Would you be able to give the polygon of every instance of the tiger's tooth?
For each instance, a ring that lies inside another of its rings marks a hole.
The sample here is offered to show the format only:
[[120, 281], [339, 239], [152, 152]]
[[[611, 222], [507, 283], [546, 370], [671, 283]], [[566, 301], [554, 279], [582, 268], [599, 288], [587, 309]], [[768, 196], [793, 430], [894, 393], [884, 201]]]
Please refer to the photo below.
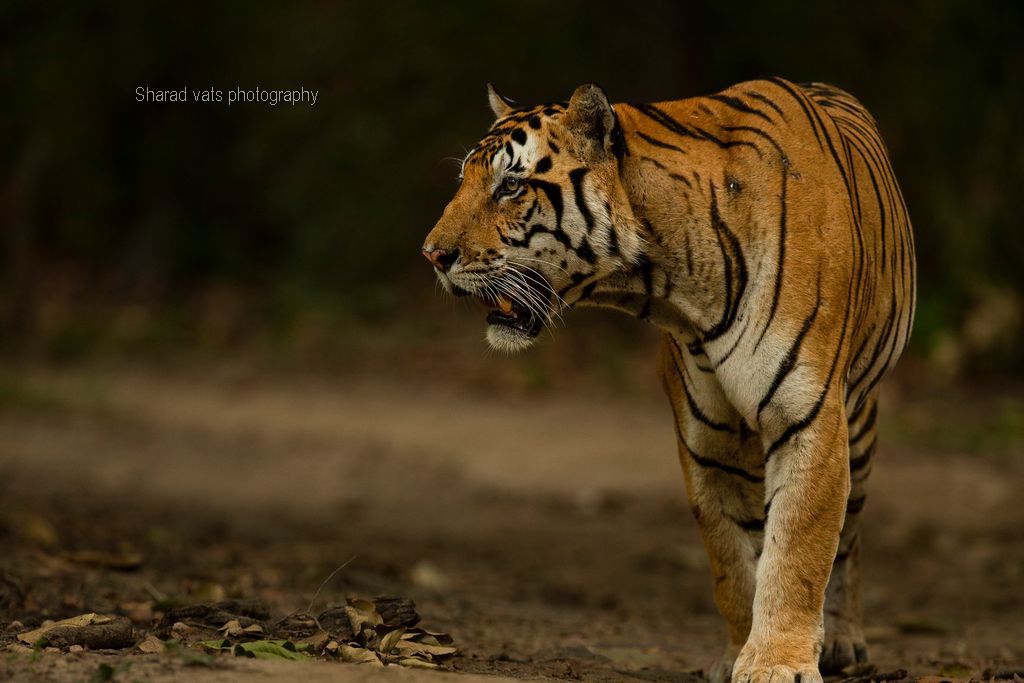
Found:
[[511, 315], [512, 311], [512, 304], [510, 300], [502, 296], [498, 296], [497, 301], [498, 305], [501, 311], [505, 315]]

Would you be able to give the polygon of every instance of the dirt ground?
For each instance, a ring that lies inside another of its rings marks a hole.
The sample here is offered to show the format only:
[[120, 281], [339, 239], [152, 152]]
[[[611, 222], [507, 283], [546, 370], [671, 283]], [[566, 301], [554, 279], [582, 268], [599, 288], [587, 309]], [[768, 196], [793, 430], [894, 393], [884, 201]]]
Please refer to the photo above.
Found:
[[[609, 390], [498, 393], [454, 383], [317, 377], [198, 368], [116, 367], [61, 369], [7, 367], [0, 389], [0, 648], [14, 643], [18, 632], [43, 622], [90, 612], [130, 615], [140, 638], [159, 621], [162, 601], [188, 603], [236, 597], [264, 601], [275, 618], [306, 608], [333, 569], [352, 559], [317, 595], [313, 614], [352, 596], [395, 595], [414, 599], [425, 628], [450, 633], [460, 651], [444, 673], [329, 662], [279, 663], [223, 655], [201, 659], [189, 652], [0, 652], [0, 680], [198, 680], [415, 681], [533, 679], [690, 681], [716, 657], [725, 635], [712, 601], [706, 560], [685, 501], [668, 408], [657, 394], [654, 379], [626, 397]], [[1024, 665], [1024, 413], [1018, 393], [962, 392], [922, 396], [890, 395], [881, 418], [883, 444], [869, 490], [864, 536], [865, 612], [872, 657], [881, 672], [905, 667], [912, 676], [968, 677]], [[83, 552], [136, 560], [120, 570]]]

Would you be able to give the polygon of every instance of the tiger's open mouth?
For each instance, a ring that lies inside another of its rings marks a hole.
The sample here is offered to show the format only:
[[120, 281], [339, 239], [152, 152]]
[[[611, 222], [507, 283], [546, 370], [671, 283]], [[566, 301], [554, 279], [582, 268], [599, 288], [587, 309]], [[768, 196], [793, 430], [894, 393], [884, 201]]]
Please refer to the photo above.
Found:
[[488, 311], [486, 319], [487, 323], [493, 325], [499, 325], [515, 329], [532, 337], [536, 337], [543, 327], [544, 319], [529, 308], [500, 294], [493, 298], [488, 295], [475, 297]]
[[487, 310], [486, 320], [488, 324], [513, 330], [526, 335], [531, 339], [537, 337], [543, 328], [550, 308], [550, 288], [546, 282], [536, 282], [523, 278], [522, 283], [522, 300], [497, 293], [471, 293], [453, 285], [454, 293], [459, 296], [471, 296]]

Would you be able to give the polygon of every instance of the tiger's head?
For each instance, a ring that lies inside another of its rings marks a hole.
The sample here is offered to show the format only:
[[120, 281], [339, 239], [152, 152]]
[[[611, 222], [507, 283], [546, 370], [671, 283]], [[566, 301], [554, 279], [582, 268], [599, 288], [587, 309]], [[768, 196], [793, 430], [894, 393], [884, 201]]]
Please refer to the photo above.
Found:
[[487, 307], [487, 339], [494, 348], [511, 352], [529, 347], [552, 316], [576, 302], [592, 283], [637, 261], [642, 241], [617, 169], [623, 143], [615, 112], [600, 87], [591, 84], [578, 87], [568, 102], [523, 108], [488, 87], [490, 105], [497, 119], [488, 132], [463, 160], [458, 190], [425, 240], [422, 250], [446, 290], [457, 295], [472, 295]]

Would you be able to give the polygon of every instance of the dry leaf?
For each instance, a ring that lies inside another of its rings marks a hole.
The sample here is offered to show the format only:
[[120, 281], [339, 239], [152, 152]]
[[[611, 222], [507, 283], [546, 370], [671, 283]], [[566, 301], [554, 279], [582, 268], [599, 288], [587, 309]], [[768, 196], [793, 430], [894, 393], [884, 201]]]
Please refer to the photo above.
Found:
[[401, 628], [389, 632], [380, 639], [380, 643], [378, 647], [379, 652], [386, 655], [390, 653], [400, 641], [405, 632], [405, 628]]
[[403, 640], [396, 645], [396, 651], [407, 656], [429, 656], [441, 658], [452, 656], [458, 652], [456, 647], [438, 645], [408, 640]]
[[230, 620], [218, 629], [223, 632], [229, 637], [236, 637], [242, 635], [243, 629], [239, 621], [237, 620]]
[[449, 634], [443, 633], [431, 632], [420, 629], [413, 629], [406, 634], [402, 639], [409, 640], [415, 640], [434, 645], [448, 645], [452, 644], [453, 640]]
[[366, 649], [344, 644], [339, 644], [337, 651], [343, 661], [351, 663], [368, 663], [382, 665], [382, 663], [375, 653]]
[[435, 663], [411, 657], [397, 660], [395, 663], [404, 666], [412, 668], [434, 669], [439, 668], [439, 665]]
[[147, 654], [155, 654], [162, 653], [166, 648], [165, 643], [155, 636], [153, 635], [149, 635], [139, 644], [137, 649], [142, 653]]
[[349, 599], [345, 611], [349, 619], [352, 631], [357, 634], [365, 628], [372, 628], [383, 623], [382, 618], [377, 611], [373, 603], [367, 600], [359, 599]]
[[296, 644], [306, 644], [312, 651], [319, 652], [323, 651], [328, 644], [330, 637], [326, 631], [321, 630], [305, 638], [298, 640]]
[[193, 633], [194, 629], [186, 623], [178, 621], [172, 625], [171, 632], [174, 637], [182, 640], [186, 639]]
[[243, 627], [238, 619], [234, 619], [224, 623], [218, 630], [223, 632], [227, 637], [238, 638], [236, 637], [250, 636], [255, 637], [264, 635], [264, 631], [261, 625], [257, 623], [253, 623]]

